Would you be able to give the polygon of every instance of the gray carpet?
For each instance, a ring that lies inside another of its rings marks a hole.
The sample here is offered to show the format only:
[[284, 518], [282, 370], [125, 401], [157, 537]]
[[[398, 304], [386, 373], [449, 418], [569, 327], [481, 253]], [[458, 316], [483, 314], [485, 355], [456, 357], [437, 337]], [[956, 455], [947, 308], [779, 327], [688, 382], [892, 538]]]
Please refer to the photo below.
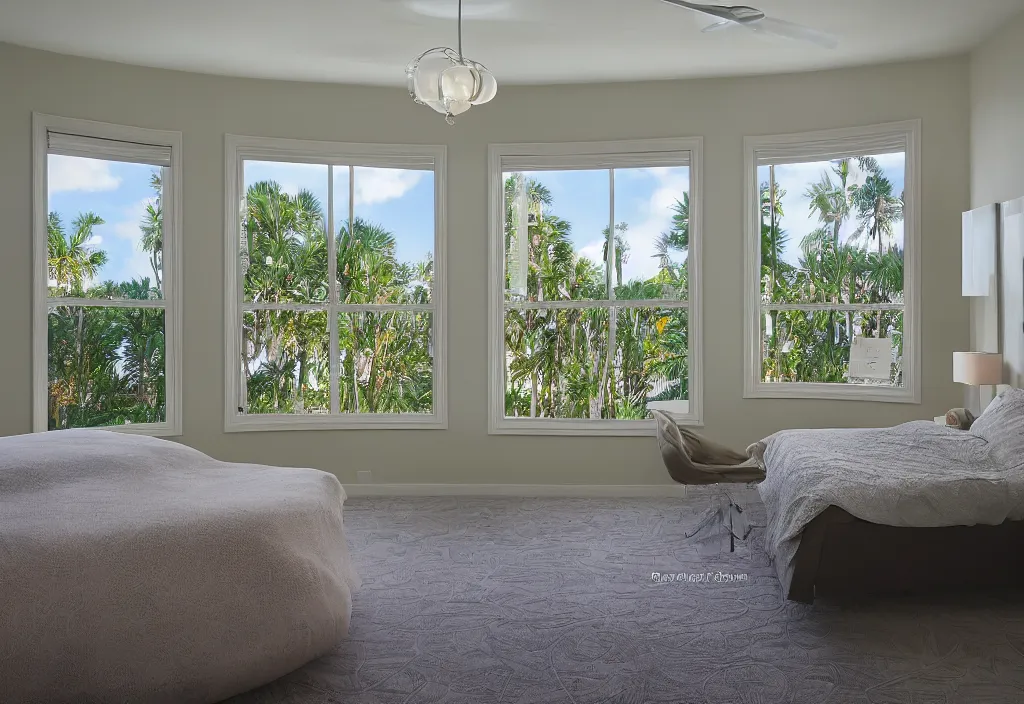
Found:
[[[356, 594], [350, 639], [331, 654], [262, 689], [232, 699], [230, 704], [425, 703], [496, 704], [699, 703], [943, 703], [1024, 702], [1024, 600], [1019, 593], [996, 593], [803, 606], [783, 601], [758, 528], [732, 555], [714, 541], [683, 538], [707, 500], [695, 497], [682, 500], [486, 499], [354, 499], [345, 506], [348, 536], [364, 585]], [[651, 572], [712, 576], [710, 582], [654, 583]], [[764, 525], [763, 508], [756, 503], [747, 507], [755, 525]]]

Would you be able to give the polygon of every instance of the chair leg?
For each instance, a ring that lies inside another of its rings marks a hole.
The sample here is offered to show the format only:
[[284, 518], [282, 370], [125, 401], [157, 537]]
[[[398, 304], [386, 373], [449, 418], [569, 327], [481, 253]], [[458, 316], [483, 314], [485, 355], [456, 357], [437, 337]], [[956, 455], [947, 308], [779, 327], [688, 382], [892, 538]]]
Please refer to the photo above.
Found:
[[747, 519], [746, 515], [742, 506], [730, 501], [731, 525], [732, 531], [738, 540], [745, 540], [751, 532], [752, 528]]
[[690, 531], [684, 533], [685, 538], [692, 538], [712, 522], [716, 522], [724, 518], [723, 513], [723, 508], [720, 506], [708, 508], [703, 517], [697, 525]]
[[[742, 506], [734, 502], [728, 491], [720, 488], [713, 500], [715, 504], [708, 509], [694, 528], [684, 533], [686, 538], [692, 538], [713, 523], [722, 527], [728, 532], [729, 540], [729, 552], [735, 552], [735, 542], [746, 540], [752, 530]], [[724, 549], [725, 534], [722, 534], [722, 549]]]

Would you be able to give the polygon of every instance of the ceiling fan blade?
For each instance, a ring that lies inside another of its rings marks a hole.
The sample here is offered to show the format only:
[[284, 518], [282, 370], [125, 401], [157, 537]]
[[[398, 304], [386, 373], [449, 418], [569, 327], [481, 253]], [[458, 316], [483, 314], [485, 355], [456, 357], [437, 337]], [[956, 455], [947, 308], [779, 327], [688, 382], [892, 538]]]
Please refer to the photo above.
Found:
[[706, 26], [702, 29], [702, 33], [712, 33], [740, 26], [739, 23], [729, 20], [722, 20]]
[[687, 0], [662, 0], [666, 3], [699, 12], [724, 20], [735, 22], [750, 22], [764, 18], [764, 13], [754, 8], [746, 6], [734, 6], [708, 5], [691, 2]]
[[754, 31], [767, 33], [794, 40], [808, 42], [827, 49], [835, 49], [839, 43], [838, 38], [833, 35], [801, 25], [772, 17], [766, 17], [760, 20], [743, 25]]

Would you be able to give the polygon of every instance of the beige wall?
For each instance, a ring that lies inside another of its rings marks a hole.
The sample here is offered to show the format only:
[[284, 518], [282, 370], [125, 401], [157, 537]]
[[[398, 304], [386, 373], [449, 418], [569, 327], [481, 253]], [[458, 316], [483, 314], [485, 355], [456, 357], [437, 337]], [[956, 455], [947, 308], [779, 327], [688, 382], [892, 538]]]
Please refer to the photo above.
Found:
[[[70, 58], [0, 44], [0, 238], [4, 244], [0, 263], [0, 368], [3, 372], [0, 435], [30, 431], [30, 128], [32, 111], [183, 132], [185, 271], [184, 441], [219, 458], [321, 467], [352, 483], [357, 469], [373, 469], [376, 482], [661, 484], [668, 481], [652, 438], [489, 437], [486, 419], [486, 148], [491, 142], [595, 140], [701, 135], [705, 136], [705, 266], [706, 432], [738, 448], [781, 428], [885, 424], [932, 417], [961, 402], [962, 392], [950, 382], [950, 353], [968, 343], [968, 303], [959, 296], [959, 215], [968, 205], [968, 62], [966, 57], [800, 75], [614, 85], [503, 87], [494, 103], [472, 111], [449, 128], [438, 114], [412, 104], [402, 89], [292, 83], [210, 77]], [[446, 431], [315, 432], [226, 434], [222, 433], [223, 382], [222, 250], [223, 134], [228, 133], [344, 141], [445, 143], [449, 150], [450, 429]], [[923, 119], [923, 405], [742, 399], [742, 136], [860, 125], [914, 118]]]
[[970, 64], [971, 142], [971, 195], [972, 207], [1024, 197], [1024, 40], [1024, 13], [981, 45], [972, 55]]
[[[986, 41], [973, 53], [970, 63], [971, 129], [971, 208], [1024, 197], [1024, 41], [1024, 13]], [[999, 336], [1000, 314], [998, 296], [970, 299], [971, 315], [971, 350], [1000, 352]], [[982, 400], [978, 389], [969, 388], [965, 393], [969, 407], [980, 408]], [[991, 395], [987, 391], [984, 401]]]

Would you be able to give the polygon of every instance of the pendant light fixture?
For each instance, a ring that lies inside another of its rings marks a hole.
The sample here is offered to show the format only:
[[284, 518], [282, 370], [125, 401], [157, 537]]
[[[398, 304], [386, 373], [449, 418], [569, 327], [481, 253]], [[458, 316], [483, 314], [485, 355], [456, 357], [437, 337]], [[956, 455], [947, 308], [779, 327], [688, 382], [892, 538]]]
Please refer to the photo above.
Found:
[[406, 70], [409, 93], [416, 102], [427, 106], [444, 115], [447, 123], [453, 125], [455, 116], [467, 111], [471, 106], [487, 103], [496, 95], [497, 83], [490, 71], [481, 64], [466, 58], [462, 52], [462, 0], [458, 0], [458, 50], [447, 47], [435, 47], [421, 54], [409, 64]]

